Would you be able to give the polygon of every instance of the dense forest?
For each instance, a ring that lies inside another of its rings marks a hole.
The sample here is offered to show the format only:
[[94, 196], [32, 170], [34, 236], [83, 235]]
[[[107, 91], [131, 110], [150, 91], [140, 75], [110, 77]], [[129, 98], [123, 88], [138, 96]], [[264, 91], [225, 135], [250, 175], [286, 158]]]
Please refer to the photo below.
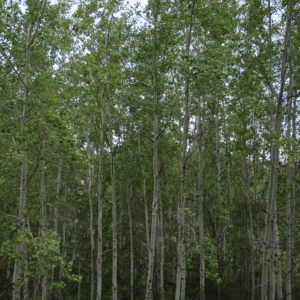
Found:
[[111, 0], [0, 0], [0, 299], [26, 300], [35, 299], [92, 300], [96, 299], [199, 300], [261, 300], [300, 299], [300, 139], [300, 4], [295, 0], [151, 0], [144, 6], [133, 1]]

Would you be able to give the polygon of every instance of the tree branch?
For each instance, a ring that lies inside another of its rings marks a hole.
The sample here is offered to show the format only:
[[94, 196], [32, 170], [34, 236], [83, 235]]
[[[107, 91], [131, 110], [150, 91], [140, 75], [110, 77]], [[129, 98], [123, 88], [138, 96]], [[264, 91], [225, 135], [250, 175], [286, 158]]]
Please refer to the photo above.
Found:
[[19, 115], [13, 110], [0, 103], [0, 106], [8, 110], [14, 114], [20, 119], [22, 117]]
[[27, 87], [24, 81], [21, 76], [16, 67], [11, 60], [3, 48], [4, 47], [1, 47], [1, 51], [12, 67], [12, 68], [14, 72], [17, 76], [25, 88]]

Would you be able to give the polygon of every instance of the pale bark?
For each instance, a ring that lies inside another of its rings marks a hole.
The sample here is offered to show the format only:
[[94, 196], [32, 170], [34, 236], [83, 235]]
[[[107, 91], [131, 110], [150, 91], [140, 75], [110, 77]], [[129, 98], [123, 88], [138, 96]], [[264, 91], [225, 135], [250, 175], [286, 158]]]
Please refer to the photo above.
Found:
[[[216, 163], [216, 174], [217, 196], [218, 202], [220, 206], [221, 207], [222, 207], [221, 194], [221, 168], [220, 161], [219, 130], [219, 101], [217, 98], [216, 100], [215, 124], [215, 151], [216, 159], [215, 157]], [[217, 234], [216, 241], [219, 248], [220, 249], [218, 253], [218, 274], [221, 279], [222, 277], [222, 272], [223, 256], [222, 251], [223, 237], [224, 239], [223, 232], [223, 224], [221, 216], [217, 217]], [[220, 300], [222, 296], [221, 295], [222, 291], [221, 290], [221, 283], [218, 283], [218, 299]]]
[[[292, 300], [292, 280], [293, 266], [292, 259], [293, 253], [292, 249], [293, 241], [293, 224], [294, 220], [293, 211], [294, 185], [293, 183], [294, 171], [290, 164], [291, 163], [289, 160], [292, 149], [291, 150], [291, 145], [289, 145], [287, 161], [286, 180], [286, 234], [287, 238], [286, 245], [286, 300]], [[287, 122], [287, 138], [289, 139], [291, 138], [292, 108], [293, 101], [292, 97], [293, 91], [293, 78], [290, 74], [289, 91], [288, 95], [289, 97], [288, 109]], [[295, 134], [293, 131], [293, 137]]]
[[103, 122], [104, 114], [102, 109], [100, 115], [100, 134], [99, 138], [100, 144], [99, 163], [98, 178], [98, 213], [97, 226], [98, 230], [97, 247], [97, 300], [102, 300], [102, 267], [103, 257], [102, 259], [103, 252], [103, 248], [102, 244], [103, 239], [102, 237], [103, 209], [103, 163], [104, 141], [104, 135]]
[[[59, 151], [58, 158], [58, 167], [56, 181], [56, 201], [54, 211], [54, 219], [53, 221], [54, 229], [56, 232], [58, 237], [59, 214], [59, 210], [58, 208], [59, 204], [59, 200], [61, 187], [61, 183], [62, 165], [63, 163], [61, 154]], [[51, 279], [50, 279], [53, 283], [54, 278], [55, 270], [54, 268], [51, 273]], [[61, 279], [62, 272], [60, 268], [59, 273], [59, 279]], [[51, 294], [51, 283], [50, 285], [50, 296]]]
[[88, 140], [87, 152], [88, 158], [88, 192], [89, 205], [90, 217], [89, 219], [90, 231], [91, 255], [91, 271], [90, 284], [91, 282], [90, 299], [94, 300], [94, 276], [95, 272], [94, 255], [94, 248], [95, 250], [94, 241], [94, 236], [93, 215], [93, 205], [92, 186], [92, 182], [94, 174], [93, 159], [93, 153], [94, 151], [92, 146]]
[[[25, 131], [27, 120], [27, 102], [29, 94], [27, 85], [30, 81], [30, 76], [27, 70], [24, 76], [24, 102], [22, 115], [21, 120], [21, 134], [23, 137], [23, 160], [21, 170], [21, 181], [19, 202], [18, 218], [19, 216], [18, 226], [19, 230], [24, 230], [24, 221], [25, 223], [23, 212], [26, 204], [27, 194], [27, 169], [28, 163], [27, 138], [25, 135]], [[12, 296], [13, 300], [19, 300], [21, 296], [20, 283], [21, 269], [19, 258], [15, 261], [13, 277], [13, 294]], [[33, 24], [31, 24], [29, 30], [26, 46], [26, 66], [28, 70], [30, 66], [30, 56], [33, 31]], [[16, 255], [21, 258], [21, 254], [23, 250], [23, 243], [18, 243], [16, 247]]]
[[132, 300], [134, 299], [133, 295], [134, 289], [134, 284], [133, 280], [134, 276], [134, 263], [133, 244], [133, 236], [132, 217], [131, 209], [132, 193], [132, 185], [131, 181], [127, 180], [126, 184], [127, 194], [127, 202], [128, 210], [129, 224], [130, 244], [130, 300]]
[[159, 213], [160, 211], [159, 220], [159, 234], [160, 254], [160, 279], [159, 286], [160, 300], [164, 300], [165, 299], [164, 288], [164, 264], [165, 260], [164, 253], [165, 247], [164, 228], [163, 210], [161, 192], [161, 186], [160, 177], [157, 179], [159, 180], [158, 184], [159, 188]]
[[[243, 154], [243, 158], [242, 181], [242, 192], [244, 203], [247, 208], [249, 216], [249, 236], [250, 253], [251, 275], [251, 300], [254, 300], [255, 296], [255, 290], [254, 263], [254, 258], [253, 249], [254, 243], [253, 238], [254, 234], [253, 230], [252, 209], [251, 205], [252, 207], [250, 192], [249, 188], [250, 184], [249, 179], [249, 172], [247, 164], [247, 143], [245, 134], [247, 129], [247, 121], [244, 119], [242, 119], [243, 127], [243, 131], [244, 133], [242, 138]], [[242, 99], [244, 116], [246, 112], [245, 102], [245, 99]], [[247, 225], [246, 223], [246, 231], [248, 231]]]
[[251, 200], [249, 197], [248, 208], [249, 215], [250, 237], [250, 254], [251, 272], [251, 300], [254, 300], [255, 298], [255, 273], [254, 254], [254, 233], [253, 226], [252, 207]]
[[[150, 239], [149, 230], [149, 222], [148, 205], [147, 196], [146, 183], [146, 179], [145, 175], [144, 168], [143, 164], [141, 164], [142, 175], [143, 179], [142, 187], [143, 193], [143, 198], [145, 214], [145, 228], [146, 240], [147, 246], [150, 246], [150, 244], [149, 237]], [[141, 154], [140, 135], [140, 132], [138, 132], [138, 150], [140, 156]], [[149, 247], [147, 247], [148, 253], [148, 257], [150, 252], [149, 250]]]
[[61, 187], [61, 183], [62, 165], [62, 158], [61, 153], [59, 153], [58, 158], [58, 168], [57, 175], [56, 192], [56, 206], [54, 209], [54, 229], [58, 234], [58, 216], [59, 212], [58, 208], [59, 202], [59, 198]]
[[[110, 168], [111, 182], [111, 194], [112, 216], [112, 300], [117, 300], [117, 274], [118, 252], [117, 224], [117, 214], [116, 193], [115, 170], [115, 160], [114, 156], [115, 154], [113, 126], [113, 122], [111, 112], [111, 108], [112, 104], [110, 92], [110, 85], [107, 78], [108, 74], [105, 74], [105, 84], [104, 93], [107, 103], [106, 109], [107, 113], [109, 132], [108, 138], [110, 153], [110, 158], [111, 164]], [[104, 14], [107, 24], [107, 26], [105, 29], [105, 59], [104, 64], [107, 70], [109, 61], [109, 47], [110, 39], [109, 16], [110, 13], [108, 8], [108, 4], [106, 1], [103, 2]]]
[[[62, 260], [65, 261], [66, 255], [66, 221], [64, 218], [62, 228]], [[59, 280], [60, 280], [64, 277], [64, 273], [62, 269], [62, 267], [59, 271]], [[66, 215], [66, 209], [64, 209], [64, 215]], [[65, 189], [65, 196], [66, 194], [66, 187]]]
[[159, 188], [158, 183], [159, 177], [158, 154], [159, 130], [159, 121], [158, 110], [159, 100], [157, 88], [157, 29], [157, 25], [158, 11], [157, 2], [155, 2], [156, 7], [154, 13], [154, 35], [153, 64], [153, 84], [154, 88], [153, 95], [153, 105], [154, 109], [153, 120], [153, 195], [151, 224], [150, 243], [148, 246], [149, 250], [148, 263], [148, 270], [147, 279], [146, 294], [145, 299], [150, 300], [152, 299], [153, 291], [153, 275], [155, 255], [156, 243], [156, 237], [157, 223], [158, 213], [157, 213], [159, 202]]
[[23, 288], [23, 300], [28, 300], [29, 298], [28, 278], [28, 251], [25, 245], [24, 246], [23, 250], [24, 254], [24, 257], [25, 267], [23, 275], [23, 283], [24, 281]]
[[[267, 284], [269, 267], [269, 261], [268, 255], [269, 257], [270, 237], [270, 233], [271, 229], [269, 225], [271, 221], [270, 220], [271, 214], [270, 216], [272, 210], [270, 201], [268, 201], [267, 208], [266, 223], [264, 239], [263, 246], [263, 250], [262, 273], [262, 300], [268, 299], [268, 288]], [[273, 59], [272, 54], [269, 59], [269, 84], [271, 100], [270, 119], [270, 125], [272, 129], [274, 126], [274, 117], [273, 100], [275, 95], [273, 79]], [[268, 35], [269, 33], [268, 40], [268, 45], [271, 50], [272, 47], [272, 18], [271, 5], [270, 0], [268, 0]], [[270, 283], [273, 287], [273, 277], [271, 274]], [[273, 269], [272, 265], [270, 269]]]
[[[274, 117], [275, 113], [274, 106], [275, 105], [274, 101], [275, 97], [274, 80], [274, 74], [273, 59], [273, 55], [271, 54], [269, 58], [269, 76], [268, 83], [270, 90], [270, 100], [271, 98], [270, 105], [270, 125], [272, 129], [274, 126]], [[268, 45], [270, 53], [272, 53], [272, 17], [273, 19], [271, 4], [271, 0], [268, 0]]]
[[272, 248], [276, 241], [275, 240], [274, 223], [273, 219], [271, 222], [270, 233], [270, 240], [269, 245], [270, 249], [269, 260], [270, 264], [269, 269], [269, 277], [270, 293], [269, 295], [271, 300], [274, 300], [275, 298], [276, 285], [275, 284], [275, 255], [274, 251], [275, 252], [274, 248]]
[[[204, 129], [203, 118], [201, 115], [201, 100], [199, 97], [198, 110], [199, 108], [198, 123], [198, 187], [197, 185], [199, 196], [199, 203], [200, 213], [198, 218], [199, 226], [199, 232], [200, 246], [203, 242], [204, 236], [204, 229], [203, 206], [203, 193], [202, 189], [203, 181], [204, 156], [204, 146], [205, 148], [204, 139]], [[200, 300], [205, 300], [205, 253], [201, 248], [200, 259], [200, 266], [199, 270], [200, 274]]]
[[[185, 197], [184, 193], [185, 185], [186, 166], [187, 148], [188, 137], [189, 123], [189, 95], [190, 79], [188, 74], [185, 79], [185, 84], [184, 113], [183, 138], [182, 136], [181, 150], [180, 167], [181, 179], [179, 200], [178, 207], [178, 231], [177, 252], [178, 260], [177, 264], [176, 285], [175, 300], [181, 300], [185, 299], [186, 279], [186, 251], [184, 242], [185, 230], [185, 218], [184, 214], [185, 206]], [[193, 24], [193, 19], [195, 3], [195, 0], [192, 3], [190, 14], [190, 22], [188, 27], [186, 30], [185, 53], [186, 56], [189, 56], [190, 52], [191, 40]]]
[[[118, 250], [117, 227], [117, 213], [116, 194], [115, 171], [114, 145], [113, 137], [113, 132], [111, 111], [110, 104], [110, 98], [108, 103], [107, 110], [109, 125], [109, 143], [110, 149], [111, 169], [110, 167], [111, 175], [111, 194], [112, 216], [112, 254], [112, 299], [117, 300], [117, 270]], [[108, 86], [107, 91], [108, 93]]]
[[[279, 300], [283, 300], [282, 280], [282, 274], [281, 255], [281, 250], [279, 236], [279, 232], [277, 216], [276, 217], [274, 225], [275, 245], [275, 265], [276, 269], [275, 273], [276, 277], [277, 295], [277, 299]], [[277, 212], [277, 205], [275, 205], [275, 212]]]
[[[41, 173], [42, 171], [41, 178], [41, 191], [40, 189], [41, 195], [41, 208], [40, 229], [40, 233], [43, 238], [46, 234], [47, 230], [47, 226], [46, 205], [46, 197], [45, 176], [45, 161], [46, 160], [42, 159], [41, 166]], [[46, 300], [47, 299], [48, 289], [48, 273], [47, 267], [48, 263], [46, 259], [43, 259], [42, 272], [43, 276], [42, 281], [42, 300]], [[43, 141], [41, 153], [43, 153], [45, 149], [45, 145], [46, 141], [44, 139]]]

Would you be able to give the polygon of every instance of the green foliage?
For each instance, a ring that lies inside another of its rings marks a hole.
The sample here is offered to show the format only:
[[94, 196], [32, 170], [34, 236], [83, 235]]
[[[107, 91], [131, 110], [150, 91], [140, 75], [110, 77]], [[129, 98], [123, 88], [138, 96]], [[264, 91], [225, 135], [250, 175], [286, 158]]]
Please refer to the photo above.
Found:
[[[285, 220], [287, 192], [290, 191], [295, 203], [300, 199], [296, 189], [299, 183], [299, 117], [298, 96], [294, 99], [290, 94], [296, 95], [299, 88], [299, 4], [293, 8], [293, 14], [287, 75], [294, 79], [289, 91], [286, 77], [282, 118], [282, 131], [275, 133], [272, 124], [276, 110], [276, 100], [281, 78], [281, 62], [286, 3], [270, 1], [271, 8], [261, 1], [149, 1], [143, 12], [122, 1], [105, 1], [85, 0], [74, 6], [74, 1], [61, 0], [56, 3], [30, 0], [23, 3], [0, 0], [0, 209], [2, 225], [0, 235], [0, 281], [6, 283], [5, 293], [10, 297], [14, 261], [21, 261], [22, 273], [27, 268], [27, 282], [32, 291], [36, 280], [47, 273], [53, 275], [49, 281], [49, 298], [60, 297], [66, 299], [77, 297], [79, 281], [82, 299], [90, 298], [90, 225], [96, 242], [98, 231], [98, 183], [102, 183], [103, 245], [103, 298], [111, 298], [112, 254], [111, 152], [114, 147], [119, 244], [118, 286], [119, 298], [130, 299], [130, 242], [126, 183], [132, 183], [131, 197], [134, 253], [134, 298], [143, 300], [148, 268], [146, 234], [145, 211], [151, 221], [153, 190], [153, 117], [155, 112], [159, 119], [158, 154], [162, 220], [158, 221], [164, 232], [157, 231], [159, 241], [162, 235], [164, 243], [164, 274], [166, 298], [174, 299], [177, 262], [178, 230], [182, 183], [184, 187], [185, 252], [188, 269], [186, 299], [196, 299], [199, 295], [199, 259], [204, 255], [207, 286], [206, 299], [217, 299], [217, 285], [224, 299], [250, 299], [252, 268], [256, 279], [261, 276], [261, 258], [270, 163], [270, 144], [280, 148], [280, 159], [277, 200], [280, 246], [286, 256], [286, 227], [292, 226], [294, 231], [294, 261], [299, 261], [299, 229], [295, 222], [300, 215], [296, 204], [293, 218]], [[27, 162], [26, 204], [23, 211], [24, 229], [19, 212], [21, 166]], [[188, 105], [188, 140], [186, 160], [181, 167], [185, 98]], [[154, 268], [155, 272], [153, 297], [159, 299], [161, 249], [157, 245]], [[88, 200], [88, 183], [91, 178], [93, 221], [91, 226]], [[46, 191], [43, 206], [40, 187], [43, 161]], [[287, 134], [288, 106], [292, 103], [291, 134]], [[205, 237], [200, 240], [199, 216], [203, 216]], [[98, 179], [100, 153], [103, 157], [103, 175]], [[30, 43], [30, 57], [26, 56], [26, 42], [37, 29]], [[60, 187], [58, 185], [58, 158], [62, 159]], [[93, 146], [92, 159], [87, 159], [87, 142]], [[190, 28], [191, 32], [191, 46], [188, 53], [186, 46]], [[24, 109], [27, 113], [24, 128], [20, 126]], [[112, 130], [114, 146], [109, 143], [109, 126]], [[199, 159], [203, 159], [203, 174], [199, 174]], [[92, 179], [87, 173], [88, 165], [93, 168]], [[21, 254], [16, 254], [16, 245], [22, 246]], [[45, 223], [42, 234], [40, 225], [43, 215]], [[287, 184], [287, 170], [291, 170], [291, 178]], [[154, 94], [158, 99], [157, 105], [153, 104]], [[246, 159], [246, 175], [242, 172]], [[102, 142], [100, 135], [102, 128], [104, 133]], [[251, 264], [250, 249], [254, 254]], [[295, 284], [294, 293], [300, 288]]]
[[[44, 273], [54, 270], [54, 268], [59, 267], [62, 269], [67, 279], [73, 281], [80, 281], [81, 277], [72, 273], [72, 265], [62, 260], [60, 244], [57, 234], [54, 230], [50, 230], [43, 236], [34, 237], [29, 227], [23, 230], [16, 230], [16, 228], [12, 228], [14, 232], [12, 239], [4, 241], [1, 246], [0, 255], [6, 258], [9, 262], [13, 263], [18, 260], [22, 262], [21, 267], [25, 269], [25, 263], [24, 256], [26, 256], [27, 279], [31, 279], [35, 276], [37, 271], [41, 277]], [[23, 251], [17, 256], [15, 251], [17, 244], [22, 244]], [[56, 286], [63, 288], [65, 284], [62, 281], [57, 283], [52, 283]], [[46, 260], [47, 265], [43, 265]]]

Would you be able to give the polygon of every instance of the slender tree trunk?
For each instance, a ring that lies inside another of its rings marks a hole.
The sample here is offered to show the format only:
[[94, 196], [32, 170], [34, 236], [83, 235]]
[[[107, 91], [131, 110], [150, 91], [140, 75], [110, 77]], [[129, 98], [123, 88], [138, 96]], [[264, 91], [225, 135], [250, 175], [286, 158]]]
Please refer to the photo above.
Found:
[[[110, 85], [108, 81], [108, 74], [106, 74], [105, 83], [104, 93], [107, 103], [107, 115], [109, 127], [109, 143], [111, 164], [110, 168], [111, 178], [111, 194], [112, 216], [112, 300], [117, 300], [117, 293], [118, 289], [117, 285], [118, 257], [118, 249], [117, 226], [117, 216], [116, 193], [115, 171], [114, 144], [113, 123], [111, 111], [112, 105], [110, 90]], [[104, 1], [104, 14], [106, 19], [107, 25], [105, 35], [105, 61], [104, 65], [108, 70], [109, 56], [110, 30], [109, 25], [109, 14], [108, 3]]]
[[163, 209], [162, 203], [161, 188], [161, 181], [159, 176], [159, 183], [158, 181], [159, 191], [159, 210], [160, 214], [159, 219], [159, 232], [160, 252], [160, 283], [159, 287], [160, 295], [160, 300], [164, 300], [165, 299], [164, 288], [164, 270], [165, 260], [164, 253], [165, 247], [164, 228]]
[[274, 116], [275, 114], [273, 105], [274, 106], [275, 105], [274, 101], [275, 97], [274, 80], [274, 73], [273, 68], [274, 70], [273, 64], [272, 45], [272, 17], [273, 19], [272, 13], [271, 0], [268, 0], [268, 47], [271, 54], [269, 58], [269, 82], [268, 82], [270, 90], [271, 105], [269, 106], [271, 107], [270, 112], [270, 125], [272, 129], [274, 125]]
[[[185, 300], [186, 278], [186, 251], [184, 242], [185, 230], [185, 219], [184, 215], [185, 207], [185, 194], [184, 196], [185, 183], [187, 148], [188, 135], [189, 125], [189, 94], [190, 80], [188, 74], [185, 79], [185, 88], [184, 111], [184, 124], [182, 142], [181, 148], [180, 169], [181, 176], [180, 193], [178, 207], [178, 234], [177, 249], [178, 261], [177, 265], [176, 286], [175, 300]], [[190, 53], [191, 40], [195, 2], [195, 0], [192, 3], [190, 14], [190, 23], [186, 31], [185, 54], [188, 57]]]
[[[279, 236], [279, 232], [277, 216], [276, 215], [276, 220], [274, 223], [275, 246], [275, 265], [276, 269], [275, 273], [276, 277], [277, 295], [277, 299], [279, 300], [283, 300], [282, 280], [282, 275], [281, 256], [281, 250]], [[277, 213], [277, 206], [275, 203], [275, 213]]]
[[146, 294], [145, 299], [152, 300], [153, 290], [153, 276], [155, 256], [156, 242], [157, 220], [159, 200], [159, 188], [158, 184], [159, 180], [158, 152], [159, 130], [159, 121], [158, 110], [159, 100], [157, 86], [157, 41], [156, 37], [157, 31], [157, 24], [158, 12], [157, 1], [155, 1], [154, 22], [154, 38], [153, 61], [153, 85], [154, 89], [153, 94], [153, 106], [154, 110], [153, 121], [153, 195], [151, 225], [151, 231], [149, 248], [148, 267], [147, 281]]
[[[217, 195], [218, 203], [222, 208], [223, 204], [221, 200], [221, 166], [220, 161], [219, 130], [219, 101], [217, 98], [215, 117], [215, 144], [216, 166], [216, 173]], [[218, 274], [221, 279], [222, 279], [223, 267], [223, 258], [222, 247], [224, 235], [223, 232], [224, 228], [223, 227], [223, 223], [222, 218], [219, 217], [221, 216], [217, 216], [217, 234], [216, 241], [219, 249], [218, 252]], [[222, 288], [221, 283], [218, 283], [218, 299], [221, 300], [222, 296]]]
[[102, 243], [103, 239], [102, 236], [103, 216], [102, 218], [103, 210], [103, 163], [104, 141], [104, 135], [103, 120], [104, 116], [103, 109], [101, 109], [100, 116], [100, 138], [99, 136], [100, 142], [99, 164], [98, 177], [98, 214], [97, 225], [98, 230], [97, 249], [97, 300], [102, 300], [102, 266], [103, 258], [102, 259], [103, 252], [103, 248]]
[[[292, 300], [292, 257], [293, 231], [292, 233], [293, 227], [293, 210], [292, 206], [294, 194], [293, 169], [290, 165], [289, 159], [292, 150], [290, 144], [289, 147], [287, 160], [286, 179], [286, 233], [287, 237], [286, 246], [286, 300]], [[291, 137], [292, 109], [293, 103], [293, 95], [292, 97], [293, 89], [293, 80], [292, 74], [290, 74], [289, 91], [288, 95], [289, 97], [288, 109], [287, 124], [287, 138], [290, 139]]]
[[[47, 230], [47, 226], [46, 205], [46, 197], [45, 176], [45, 161], [46, 160], [42, 159], [41, 166], [41, 173], [42, 171], [41, 178], [41, 211], [40, 228], [40, 232], [42, 237], [45, 237]], [[48, 261], [45, 259], [43, 259], [42, 274], [43, 274], [42, 285], [42, 300], [46, 300], [47, 299], [48, 289], [48, 273], [49, 273], [47, 269]], [[45, 150], [45, 146], [46, 142], [47, 141], [43, 140], [42, 149], [41, 151], [42, 155]]]
[[[145, 216], [146, 239], [148, 254], [148, 258], [150, 253], [149, 248], [150, 244], [149, 237], [150, 239], [149, 230], [149, 220], [147, 195], [146, 184], [146, 180], [143, 163], [141, 166], [143, 181], [142, 187], [143, 193], [143, 200], [144, 204]], [[138, 132], [138, 150], [140, 156], [141, 154], [140, 135], [140, 132]]]
[[[65, 261], [66, 257], [66, 253], [67, 249], [66, 244], [66, 222], [65, 218], [64, 218], [62, 226], [62, 260]], [[59, 276], [59, 280], [60, 280], [64, 277], [64, 273], [62, 269], [60, 269]], [[68, 215], [68, 214], [65, 207], [64, 211], [64, 215]], [[65, 198], [66, 196], [66, 186], [65, 188]]]
[[118, 250], [117, 227], [117, 213], [116, 194], [115, 171], [114, 147], [113, 134], [112, 119], [110, 106], [111, 104], [110, 102], [107, 109], [108, 113], [109, 127], [109, 142], [110, 146], [111, 166], [110, 170], [111, 172], [111, 193], [112, 215], [112, 226], [113, 230], [112, 237], [112, 290], [112, 299], [117, 300], [117, 272]]
[[255, 298], [255, 273], [254, 254], [254, 250], [253, 252], [254, 244], [254, 233], [253, 226], [252, 209], [252, 205], [251, 201], [253, 201], [249, 198], [248, 208], [249, 214], [250, 236], [250, 254], [251, 272], [251, 300], [254, 300]]
[[[53, 220], [54, 229], [57, 234], [57, 238], [58, 238], [59, 212], [59, 200], [61, 187], [61, 183], [62, 165], [63, 163], [61, 154], [59, 151], [58, 158], [58, 167], [56, 183], [56, 201], [54, 211], [54, 217], [53, 215], [54, 221]], [[55, 269], [53, 269], [51, 273], [51, 276], [50, 281], [52, 282], [54, 281], [55, 273]], [[51, 291], [52, 293], [51, 284], [50, 282], [50, 288], [49, 293], [51, 298]], [[61, 278], [61, 269], [59, 269], [59, 278]]]
[[[205, 148], [204, 139], [204, 129], [203, 118], [201, 115], [202, 108], [201, 107], [201, 100], [199, 97], [198, 110], [199, 108], [198, 123], [198, 183], [199, 203], [200, 213], [198, 218], [199, 226], [199, 232], [200, 246], [203, 242], [204, 236], [204, 228], [203, 207], [203, 193], [202, 189], [203, 181], [204, 156], [204, 146]], [[200, 300], [205, 300], [205, 253], [202, 251], [200, 254], [200, 270], [199, 268], [200, 274]]]
[[54, 209], [54, 229], [58, 234], [58, 217], [59, 211], [58, 207], [59, 203], [59, 198], [61, 187], [61, 183], [62, 165], [62, 158], [61, 153], [59, 153], [58, 158], [58, 166], [57, 177], [56, 194], [56, 206]]
[[[295, 179], [296, 179], [296, 172], [297, 162], [295, 162], [294, 165], [292, 172], [293, 178], [292, 177], [293, 183], [292, 189], [291, 206], [291, 246], [290, 244], [291, 252], [291, 280], [292, 286], [291, 290], [292, 294], [292, 300], [294, 299], [293, 288], [294, 283], [295, 285], [295, 272], [294, 253], [295, 249], [294, 251], [295, 236], [294, 232], [295, 226], [295, 216], [296, 194], [296, 187], [297, 187]], [[292, 126], [292, 134], [293, 140], [296, 140], [297, 128], [297, 122], [296, 124], [298, 114], [297, 109], [297, 97], [293, 97], [293, 105]], [[300, 193], [300, 184], [298, 184], [298, 190]]]
[[25, 266], [23, 276], [23, 283], [24, 281], [23, 290], [23, 300], [28, 300], [29, 298], [28, 278], [28, 251], [25, 245], [24, 246], [23, 250], [24, 252], [24, 258]]
[[90, 224], [90, 233], [91, 253], [91, 270], [90, 285], [91, 283], [90, 298], [92, 300], [94, 300], [94, 276], [95, 272], [94, 255], [94, 248], [95, 250], [94, 243], [94, 236], [93, 215], [93, 207], [92, 186], [92, 181], [94, 176], [93, 159], [93, 154], [94, 150], [92, 146], [88, 140], [87, 153], [88, 151], [88, 194], [89, 204], [90, 216], [89, 220]]
[[251, 300], [254, 300], [255, 296], [255, 283], [254, 270], [253, 245], [253, 235], [254, 237], [253, 228], [252, 211], [250, 193], [249, 172], [247, 164], [247, 143], [245, 134], [247, 130], [247, 124], [246, 115], [245, 99], [242, 99], [243, 107], [244, 119], [242, 120], [243, 126], [243, 131], [244, 133], [242, 137], [243, 151], [243, 160], [242, 183], [242, 192], [244, 203], [247, 208], [249, 216], [249, 229], [250, 237], [248, 233], [247, 218], [245, 222], [246, 224], [246, 230], [249, 241], [250, 249], [250, 253], [251, 275]]
[[[23, 138], [23, 160], [21, 170], [21, 181], [19, 203], [18, 218], [19, 216], [18, 225], [19, 230], [24, 230], [24, 221], [25, 223], [23, 212], [26, 204], [27, 194], [27, 170], [28, 162], [27, 139], [25, 131], [26, 127], [27, 119], [27, 103], [29, 95], [28, 87], [27, 86], [30, 81], [30, 74], [26, 70], [24, 77], [24, 101], [23, 110], [21, 118], [21, 134]], [[14, 266], [13, 283], [13, 294], [12, 296], [13, 300], [21, 300], [21, 285], [20, 281], [21, 271], [21, 263], [19, 259], [17, 259]], [[31, 46], [33, 31], [33, 24], [31, 24], [29, 30], [26, 46], [26, 67], [28, 71], [30, 65], [30, 58]], [[19, 242], [16, 247], [16, 254], [19, 258], [23, 250], [23, 243]]]
[[[267, 207], [266, 224], [264, 240], [263, 247], [263, 254], [262, 277], [262, 300], [266, 300], [268, 296], [267, 291], [268, 291], [267, 284], [268, 274], [269, 268], [273, 270], [273, 268], [268, 261], [269, 252], [270, 248], [270, 240], [271, 230], [270, 226], [271, 222], [270, 217], [271, 219], [271, 203], [268, 201]], [[270, 80], [269, 84], [271, 97], [270, 123], [271, 128], [275, 127], [274, 126], [274, 117], [273, 100], [275, 95], [273, 79], [273, 58], [271, 54], [269, 61], [269, 70]], [[271, 5], [270, 0], [268, 0], [268, 25], [269, 41], [268, 39], [269, 49], [273, 48], [272, 47], [272, 18]], [[271, 275], [270, 280], [270, 286], [273, 286], [273, 275]]]
[[270, 250], [269, 260], [270, 262], [269, 273], [270, 295], [270, 299], [274, 300], [275, 298], [276, 285], [275, 282], [275, 252], [274, 248], [273, 248], [276, 242], [275, 239], [274, 225], [274, 221], [272, 219], [271, 223], [270, 234], [270, 240], [269, 244]]
[[131, 209], [132, 193], [132, 185], [131, 181], [127, 179], [126, 185], [127, 195], [127, 202], [128, 210], [129, 224], [130, 244], [130, 300], [133, 300], [134, 284], [133, 280], [134, 278], [134, 263], [133, 244], [133, 236], [132, 217]]
[[[81, 281], [78, 281], [77, 292], [77, 300], [80, 300], [81, 298]], [[79, 256], [78, 265], [78, 276], [81, 276], [81, 259]]]

